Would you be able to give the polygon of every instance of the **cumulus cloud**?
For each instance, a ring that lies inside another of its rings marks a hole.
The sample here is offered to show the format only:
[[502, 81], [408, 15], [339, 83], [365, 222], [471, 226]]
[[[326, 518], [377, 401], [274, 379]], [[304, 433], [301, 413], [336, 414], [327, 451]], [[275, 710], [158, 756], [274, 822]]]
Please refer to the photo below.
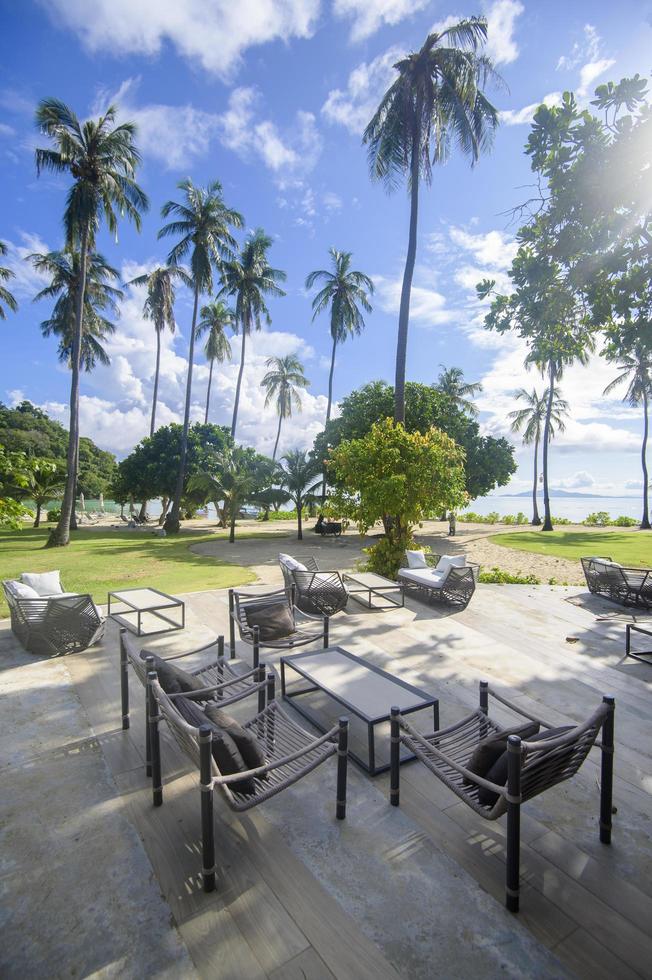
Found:
[[27, 257], [33, 253], [44, 253], [50, 251], [50, 247], [42, 240], [38, 234], [19, 230], [19, 241], [6, 241], [7, 253], [3, 258], [2, 265], [13, 273], [13, 278], [9, 281], [8, 286], [16, 298], [32, 300], [36, 294], [48, 284], [49, 280], [47, 273], [37, 272]]
[[334, 0], [333, 9], [336, 17], [352, 21], [351, 34], [351, 40], [355, 42], [363, 40], [375, 33], [379, 28], [386, 25], [393, 26], [405, 18], [425, 8], [431, 0]]
[[529, 124], [533, 121], [535, 113], [541, 103], [549, 107], [560, 105], [562, 100], [562, 93], [557, 91], [546, 94], [539, 102], [532, 103], [516, 110], [503, 110], [499, 112], [500, 121], [506, 125], [518, 125]]
[[[447, 306], [446, 297], [426, 282], [428, 274], [426, 269], [418, 267], [415, 271], [415, 278], [411, 293], [410, 319], [420, 325], [437, 326], [457, 320], [457, 314]], [[402, 284], [402, 274], [392, 278], [379, 275], [372, 276], [375, 287], [375, 305], [387, 313], [398, 314]]]
[[382, 96], [391, 83], [396, 74], [393, 66], [405, 53], [404, 48], [393, 46], [369, 62], [364, 62], [357, 66], [350, 74], [345, 88], [330, 91], [321, 111], [328, 121], [345, 126], [349, 131], [359, 135], [367, 125], [377, 107]]
[[95, 0], [92, 4], [84, 0], [40, 0], [58, 26], [66, 26], [78, 36], [90, 52], [107, 52], [113, 56], [134, 55], [157, 56], [166, 43], [170, 43], [180, 56], [214, 74], [227, 77], [237, 68], [245, 51], [250, 47], [277, 40], [288, 41], [293, 38], [307, 38], [312, 35], [320, 7], [320, 0], [239, 0], [238, 4], [225, 0], [158, 0], [154, 3], [144, 0]]
[[518, 0], [496, 0], [486, 8], [488, 35], [486, 47], [486, 53], [496, 65], [509, 64], [517, 59], [519, 51], [514, 35], [516, 21], [525, 8]]
[[596, 485], [596, 481], [593, 475], [584, 470], [577, 472], [571, 476], [557, 481], [557, 487], [569, 490], [583, 490], [589, 488], [594, 488]]

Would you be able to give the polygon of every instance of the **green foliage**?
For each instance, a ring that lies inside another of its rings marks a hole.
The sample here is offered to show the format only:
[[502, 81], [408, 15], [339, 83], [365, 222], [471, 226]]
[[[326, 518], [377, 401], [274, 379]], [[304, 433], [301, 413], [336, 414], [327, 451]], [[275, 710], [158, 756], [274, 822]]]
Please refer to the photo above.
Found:
[[8, 451], [0, 443], [0, 529], [20, 529], [24, 518], [32, 516], [32, 512], [21, 502], [34, 485], [40, 473], [43, 478], [54, 471], [56, 465], [43, 461], [39, 461], [29, 457], [23, 452]]
[[624, 530], [615, 531], [599, 529], [593, 530], [558, 530], [545, 534], [537, 530], [499, 533], [489, 537], [491, 542], [514, 550], [559, 557], [577, 561], [578, 574], [582, 575], [578, 559], [588, 555], [606, 554], [626, 567], [652, 568], [652, 535]]
[[522, 512], [520, 512], [516, 515], [504, 515], [499, 521], [507, 525], [525, 525], [529, 523], [527, 516]]
[[565, 526], [563, 525], [571, 525], [576, 523], [570, 519], [561, 517], [557, 517], [553, 516], [551, 519], [554, 524]]
[[[272, 511], [267, 515], [261, 513], [257, 518], [258, 521], [270, 521], [274, 522], [297, 521], [297, 510], [295, 509], [287, 510]], [[309, 509], [305, 507], [302, 510], [302, 520], [309, 518]]]
[[[5, 307], [15, 312], [18, 307], [17, 301], [11, 292], [5, 288], [2, 284], [15, 276], [15, 273], [9, 269], [4, 267], [0, 267], [0, 320], [6, 319], [6, 314]], [[7, 251], [7, 247], [5, 243], [0, 240], [0, 256], [6, 255]]]
[[479, 582], [485, 584], [507, 584], [530, 585], [536, 585], [541, 584], [541, 580], [533, 574], [523, 576], [517, 573], [510, 573], [495, 566], [489, 571], [479, 573]]
[[416, 543], [412, 537], [394, 541], [387, 537], [383, 537], [374, 545], [362, 550], [367, 556], [367, 560], [364, 566], [364, 570], [376, 573], [390, 579], [396, 579], [398, 569], [405, 564], [405, 550], [416, 548]]
[[628, 527], [633, 527], [639, 524], [637, 519], [628, 516], [622, 515], [614, 519], [610, 522], [613, 526]]
[[314, 500], [317, 489], [321, 486], [321, 479], [317, 479], [320, 468], [316, 461], [310, 457], [306, 451], [300, 450], [288, 451], [283, 458], [283, 466], [276, 472], [281, 488], [287, 493], [287, 498], [295, 504], [297, 515], [297, 537], [300, 541], [303, 537], [302, 528], [302, 517], [304, 505]]
[[[224, 501], [223, 521], [229, 523], [230, 529], [229, 542], [235, 541], [235, 525], [237, 516], [243, 505], [249, 501], [255, 493], [269, 485], [274, 469], [272, 461], [248, 447], [234, 446], [229, 442], [222, 450], [210, 453], [199, 471], [190, 477], [188, 484], [188, 490], [196, 504], [213, 502], [219, 514], [218, 501]], [[218, 428], [213, 426], [204, 426], [203, 428]]]
[[601, 526], [601, 527], [609, 525], [611, 521], [610, 515], [604, 511], [600, 511], [589, 514], [582, 523], [588, 526]]
[[53, 523], [57, 523], [60, 518], [61, 512], [60, 508], [52, 508], [47, 511], [47, 521]]

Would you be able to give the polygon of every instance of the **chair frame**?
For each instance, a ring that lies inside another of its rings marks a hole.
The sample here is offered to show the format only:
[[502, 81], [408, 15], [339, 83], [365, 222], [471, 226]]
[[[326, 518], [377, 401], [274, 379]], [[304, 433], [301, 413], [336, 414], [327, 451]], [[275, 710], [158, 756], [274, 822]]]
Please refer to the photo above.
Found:
[[2, 583], [10, 614], [12, 631], [29, 653], [42, 656], [58, 656], [83, 651], [100, 640], [104, 633], [105, 619], [100, 615], [90, 594], [52, 596], [36, 598], [24, 598], [15, 596], [10, 587], [9, 581], [5, 579]]
[[[323, 735], [315, 738], [292, 720], [275, 699], [275, 674], [269, 673], [265, 679], [265, 665], [257, 667], [258, 682], [249, 690], [234, 697], [231, 701], [242, 700], [257, 692], [258, 698], [258, 712], [242, 726], [255, 731], [258, 738], [265, 743], [272, 760], [260, 767], [230, 775], [222, 775], [212, 755], [212, 729], [207, 725], [198, 729], [188, 724], [175, 707], [174, 700], [181, 695], [165, 695], [153, 670], [148, 676], [149, 722], [152, 751], [152, 789], [154, 806], [162, 806], [163, 796], [159, 723], [164, 719], [179, 746], [199, 770], [200, 784], [202, 841], [202, 875], [204, 892], [215, 891], [216, 880], [214, 810], [214, 789], [219, 788], [230, 810], [244, 812], [266, 801], [306, 776], [333, 755], [337, 757], [336, 818], [343, 821], [346, 815], [348, 748], [348, 719], [342, 716], [336, 725]], [[245, 779], [255, 779], [256, 788], [255, 794], [243, 795], [233, 788], [233, 784]]]
[[[450, 568], [443, 582], [438, 585], [431, 585], [418, 583], [402, 576], [400, 569], [397, 578], [403, 587], [410, 589], [426, 601], [438, 601], [448, 605], [464, 608], [468, 605], [475, 591], [480, 571], [480, 565], [468, 561], [465, 566]], [[437, 554], [427, 554], [425, 557], [428, 567], [436, 567], [441, 557]]]
[[[328, 616], [324, 615], [318, 618], [302, 611], [296, 603], [296, 590], [294, 586], [287, 589], [279, 589], [265, 594], [241, 592], [235, 589], [229, 589], [229, 637], [230, 657], [234, 659], [236, 641], [235, 636], [236, 626], [242, 641], [253, 647], [253, 668], [259, 667], [260, 659], [260, 649], [265, 648], [283, 650], [289, 650], [322, 640], [323, 648], [327, 648], [329, 644], [329, 625]], [[259, 627], [249, 627], [246, 617], [246, 609], [257, 605], [266, 605], [273, 601], [280, 601], [283, 596], [294, 618], [296, 628], [294, 633], [274, 641], [261, 641]]]
[[[426, 734], [420, 733], [409, 724], [396, 706], [391, 709], [390, 732], [390, 804], [398, 807], [400, 800], [400, 747], [403, 743], [424, 765], [468, 806], [486, 820], [495, 820], [507, 812], [506, 879], [506, 908], [515, 914], [519, 908], [520, 814], [522, 803], [572, 777], [578, 771], [594, 745], [601, 748], [600, 842], [611, 844], [615, 703], [613, 697], [604, 696], [602, 703], [587, 720], [555, 738], [522, 740], [514, 734], [507, 738], [508, 776], [506, 785], [501, 786], [471, 772], [466, 766], [478, 741], [504, 728], [489, 718], [489, 695], [522, 718], [537, 722], [545, 729], [556, 727], [528, 713], [493, 690], [486, 681], [481, 681], [479, 708], [454, 725]], [[478, 801], [479, 787], [497, 794], [497, 801], [489, 807]], [[596, 741], [602, 731], [601, 742]]]
[[580, 558], [587, 586], [591, 593], [600, 595], [624, 606], [635, 606], [647, 609], [652, 608], [652, 570], [639, 568], [615, 566], [607, 563], [613, 560], [608, 556]]
[[[286, 589], [296, 588], [296, 606], [306, 614], [332, 616], [346, 607], [348, 600], [348, 591], [339, 570], [322, 570], [313, 555], [299, 557], [297, 560], [306, 566], [306, 571], [292, 569], [279, 560], [285, 583]], [[329, 576], [325, 581], [324, 576]]]

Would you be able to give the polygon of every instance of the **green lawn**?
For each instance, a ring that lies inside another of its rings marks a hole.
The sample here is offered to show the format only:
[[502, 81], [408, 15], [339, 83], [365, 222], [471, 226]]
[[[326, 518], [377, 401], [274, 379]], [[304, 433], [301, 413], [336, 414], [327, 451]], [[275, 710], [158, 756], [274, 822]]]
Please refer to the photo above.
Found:
[[652, 567], [652, 532], [621, 532], [617, 531], [599, 532], [558, 531], [549, 532], [536, 531], [504, 533], [491, 536], [490, 540], [494, 543], [511, 549], [577, 560], [587, 556], [609, 556], [615, 561], [627, 566], [640, 567]]
[[[65, 590], [91, 594], [97, 602], [106, 603], [108, 591], [123, 587], [152, 586], [166, 592], [179, 593], [229, 587], [253, 582], [255, 576], [248, 568], [191, 552], [190, 545], [216, 540], [225, 540], [224, 556], [228, 558], [229, 550], [226, 533], [181, 532], [178, 537], [159, 538], [151, 534], [126, 531], [79, 530], [73, 533], [69, 547], [55, 549], [43, 549], [49, 528], [0, 532], [0, 579], [18, 578], [23, 571], [43, 571], [59, 569]], [[4, 594], [0, 594], [0, 617], [8, 615]], [[244, 531], [236, 539], [269, 536]]]

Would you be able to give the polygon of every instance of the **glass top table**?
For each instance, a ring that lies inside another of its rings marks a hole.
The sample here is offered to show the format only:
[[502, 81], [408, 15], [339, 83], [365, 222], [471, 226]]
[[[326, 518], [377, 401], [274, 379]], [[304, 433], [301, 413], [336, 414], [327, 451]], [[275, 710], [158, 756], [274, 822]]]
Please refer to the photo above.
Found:
[[185, 606], [182, 600], [153, 588], [132, 588], [108, 592], [108, 616], [138, 636], [153, 635], [174, 630], [179, 630], [185, 628]]
[[351, 598], [370, 609], [385, 610], [397, 607], [403, 607], [405, 601], [403, 585], [375, 573], [367, 572], [345, 572], [342, 577]]

